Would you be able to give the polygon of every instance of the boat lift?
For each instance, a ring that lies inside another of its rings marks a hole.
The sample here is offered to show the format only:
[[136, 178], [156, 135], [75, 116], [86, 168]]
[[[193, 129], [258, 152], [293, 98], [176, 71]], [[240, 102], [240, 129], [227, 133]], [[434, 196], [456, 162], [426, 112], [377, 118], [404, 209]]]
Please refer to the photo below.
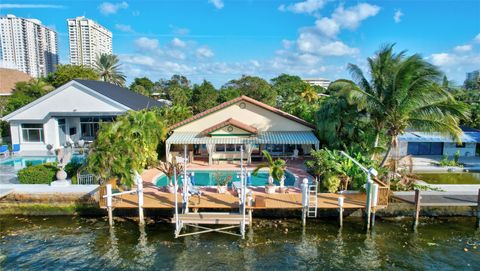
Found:
[[[240, 182], [241, 184], [239, 196], [239, 213], [201, 212], [189, 213], [188, 204], [190, 194], [188, 190], [188, 178], [186, 169], [187, 163], [186, 150], [184, 159], [180, 159], [184, 164], [183, 177], [183, 187], [182, 191], [183, 197], [183, 211], [181, 214], [178, 205], [178, 180], [175, 167], [173, 176], [174, 180], [174, 199], [175, 213], [171, 223], [175, 223], [175, 238], [192, 235], [196, 235], [211, 232], [217, 232], [241, 237], [245, 239], [245, 226], [251, 222], [246, 215], [246, 192], [247, 172], [243, 164], [243, 157], [244, 151], [242, 146], [241, 149], [241, 160]], [[200, 229], [200, 231], [184, 233], [180, 233], [185, 226]], [[237, 227], [240, 227], [240, 234], [228, 231], [226, 231]], [[211, 228], [203, 225], [223, 225], [223, 227], [217, 228]]]

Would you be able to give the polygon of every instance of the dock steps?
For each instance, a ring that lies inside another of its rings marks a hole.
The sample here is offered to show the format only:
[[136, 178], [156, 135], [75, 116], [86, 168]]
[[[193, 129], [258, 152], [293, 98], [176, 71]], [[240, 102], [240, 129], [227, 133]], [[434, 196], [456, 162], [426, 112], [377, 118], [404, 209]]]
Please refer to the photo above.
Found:
[[[178, 219], [181, 223], [186, 224], [201, 224], [222, 225], [241, 225], [244, 220], [244, 215], [237, 213], [229, 213], [207, 212], [201, 212], [197, 213], [178, 214]], [[176, 217], [174, 216], [171, 221], [174, 224], [176, 220]], [[245, 224], [249, 224], [248, 216], [245, 220]]]

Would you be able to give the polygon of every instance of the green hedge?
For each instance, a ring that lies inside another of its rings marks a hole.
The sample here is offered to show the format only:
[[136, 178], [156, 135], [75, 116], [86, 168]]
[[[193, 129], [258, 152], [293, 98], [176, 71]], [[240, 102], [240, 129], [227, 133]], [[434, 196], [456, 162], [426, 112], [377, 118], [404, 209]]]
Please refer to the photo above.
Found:
[[18, 179], [21, 184], [49, 184], [56, 179], [56, 173], [58, 170], [55, 164], [49, 163], [45, 163], [47, 164], [42, 164], [28, 167], [21, 169], [18, 173]]

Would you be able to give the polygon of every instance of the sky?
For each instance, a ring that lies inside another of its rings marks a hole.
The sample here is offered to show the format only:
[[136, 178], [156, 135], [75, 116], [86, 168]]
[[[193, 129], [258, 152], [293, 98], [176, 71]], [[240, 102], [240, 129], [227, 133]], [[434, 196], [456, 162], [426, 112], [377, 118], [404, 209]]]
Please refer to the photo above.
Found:
[[59, 32], [60, 63], [69, 63], [67, 24], [66, 19], [81, 16], [93, 19], [113, 32], [113, 53], [119, 56], [122, 64], [122, 70], [130, 82], [133, 78], [146, 76], [155, 81], [176, 74], [186, 75], [194, 84], [206, 79], [218, 86], [244, 75], [258, 75], [268, 80], [282, 73], [294, 74], [303, 77], [320, 77], [329, 79], [350, 78], [346, 66], [351, 62], [366, 70], [366, 58], [371, 56], [385, 43], [395, 43], [396, 51], [407, 50], [409, 55], [417, 53], [440, 68], [455, 83], [462, 84], [466, 73], [480, 68], [480, 0], [405, 0], [361, 1], [311, 0], [299, 1], [265, 0], [178, 0], [157, 1], [151, 0], [110, 1], [76, 0], [61, 1], [47, 0], [23, 1], [1, 0], [0, 5], [0, 15], [12, 14], [18, 17], [34, 18]]

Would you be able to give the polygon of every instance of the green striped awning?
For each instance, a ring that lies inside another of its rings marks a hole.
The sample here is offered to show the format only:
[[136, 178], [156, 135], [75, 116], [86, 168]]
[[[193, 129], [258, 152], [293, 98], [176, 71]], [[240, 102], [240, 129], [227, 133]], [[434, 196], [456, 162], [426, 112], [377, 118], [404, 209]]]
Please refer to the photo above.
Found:
[[294, 131], [282, 132], [276, 131], [274, 132], [262, 132], [257, 135], [253, 136], [202, 136], [195, 132], [174, 132], [166, 141], [167, 144], [240, 144], [319, 144], [319, 141], [312, 131]]

